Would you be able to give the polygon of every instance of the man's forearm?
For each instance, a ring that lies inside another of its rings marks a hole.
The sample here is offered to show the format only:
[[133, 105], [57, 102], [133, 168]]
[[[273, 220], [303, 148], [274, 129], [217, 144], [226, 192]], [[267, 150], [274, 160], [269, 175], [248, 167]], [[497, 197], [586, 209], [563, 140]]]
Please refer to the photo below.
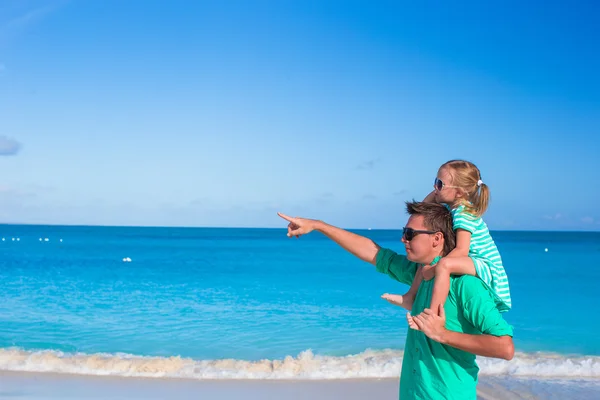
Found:
[[514, 346], [512, 337], [508, 336], [476, 335], [468, 334], [446, 330], [440, 339], [440, 343], [451, 346], [470, 353], [482, 356], [498, 358], [509, 360], [513, 358], [514, 354]]
[[320, 221], [316, 224], [315, 230], [319, 231], [346, 250], [362, 260], [375, 265], [376, 261], [376, 257], [380, 247], [370, 239], [328, 224]]

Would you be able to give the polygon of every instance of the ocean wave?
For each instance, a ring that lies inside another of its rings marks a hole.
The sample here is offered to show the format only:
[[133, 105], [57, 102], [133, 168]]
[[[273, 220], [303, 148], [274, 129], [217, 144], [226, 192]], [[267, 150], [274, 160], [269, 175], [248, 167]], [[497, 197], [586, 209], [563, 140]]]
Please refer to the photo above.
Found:
[[[101, 354], [65, 353], [51, 350], [39, 351], [28, 351], [16, 348], [2, 348], [0, 352], [0, 370], [131, 377], [181, 378], [192, 379], [290, 379], [297, 380], [312, 379], [317, 380], [371, 378], [398, 378], [401, 368], [403, 352], [396, 350], [367, 350], [358, 354], [340, 357], [316, 355], [310, 350], [304, 351], [296, 357], [289, 356], [281, 360], [271, 360], [249, 361], [232, 359], [212, 360], [195, 360], [190, 358], [137, 356], [126, 354]], [[482, 375], [551, 378], [600, 378], [600, 357], [590, 356], [577, 356], [571, 357], [547, 353], [518, 353], [513, 360], [508, 361], [479, 357], [478, 361]]]

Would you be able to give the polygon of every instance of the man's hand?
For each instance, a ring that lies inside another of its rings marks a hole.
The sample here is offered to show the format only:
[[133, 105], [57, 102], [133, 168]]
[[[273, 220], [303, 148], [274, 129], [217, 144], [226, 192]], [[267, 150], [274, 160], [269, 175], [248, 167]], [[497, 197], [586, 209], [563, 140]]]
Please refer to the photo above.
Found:
[[443, 343], [445, 334], [447, 331], [445, 327], [445, 313], [443, 305], [440, 305], [437, 313], [435, 313], [430, 309], [425, 309], [421, 314], [411, 317], [413, 321], [424, 334], [431, 339], [437, 342]]
[[418, 326], [416, 324], [413, 317], [410, 312], [406, 314], [407, 322], [410, 328], [418, 331], [419, 330], [420, 330]]
[[307, 234], [311, 232], [316, 228], [317, 220], [307, 219], [298, 217], [294, 218], [281, 213], [277, 213], [279, 216], [289, 222], [288, 226], [288, 230], [287, 237], [295, 237], [297, 238], [303, 235]]

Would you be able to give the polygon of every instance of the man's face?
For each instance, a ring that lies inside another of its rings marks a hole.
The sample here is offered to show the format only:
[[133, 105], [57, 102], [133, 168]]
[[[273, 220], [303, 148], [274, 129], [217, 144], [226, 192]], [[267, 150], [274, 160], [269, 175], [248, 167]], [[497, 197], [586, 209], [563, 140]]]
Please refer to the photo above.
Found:
[[[425, 233], [415, 233], [412, 240], [408, 241], [405, 236], [402, 237], [402, 241], [405, 246], [408, 259], [414, 262], [428, 264], [437, 256], [441, 248], [440, 246], [442, 234], [439, 232], [433, 234]], [[430, 231], [424, 224], [424, 218], [420, 215], [411, 215], [406, 225], [406, 228], [411, 228], [416, 231]]]

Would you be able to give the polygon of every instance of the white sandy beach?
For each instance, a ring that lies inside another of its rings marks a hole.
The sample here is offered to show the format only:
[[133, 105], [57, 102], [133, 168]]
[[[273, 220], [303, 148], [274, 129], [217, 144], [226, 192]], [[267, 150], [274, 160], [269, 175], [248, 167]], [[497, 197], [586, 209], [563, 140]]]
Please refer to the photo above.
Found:
[[[145, 399], [242, 399], [249, 400], [260, 399], [313, 400], [336, 399], [354, 400], [363, 399], [398, 399], [398, 379], [330, 380], [310, 380], [294, 381], [272, 380], [203, 380], [106, 377], [46, 373], [2, 372], [0, 374], [0, 400], [103, 399], [126, 399], [130, 400]], [[550, 381], [542, 383], [534, 380], [511, 380], [509, 384], [504, 379], [482, 377], [478, 389], [478, 398], [485, 400], [566, 398], [561, 393], [567, 394], [573, 382]], [[592, 381], [592, 388], [599, 387], [597, 381]], [[585, 394], [594, 393], [594, 389], [590, 392], [588, 387]], [[586, 395], [578, 398], [591, 398]], [[590, 384], [583, 381], [581, 385]]]
[[247, 400], [262, 399], [309, 399], [313, 400], [342, 398], [350, 400], [367, 399], [393, 399], [398, 397], [398, 379], [368, 380], [288, 381], [274, 380], [204, 380], [105, 377], [73, 375], [1, 372], [0, 377], [0, 399], [38, 400], [61, 399], [224, 399], [243, 399]]

